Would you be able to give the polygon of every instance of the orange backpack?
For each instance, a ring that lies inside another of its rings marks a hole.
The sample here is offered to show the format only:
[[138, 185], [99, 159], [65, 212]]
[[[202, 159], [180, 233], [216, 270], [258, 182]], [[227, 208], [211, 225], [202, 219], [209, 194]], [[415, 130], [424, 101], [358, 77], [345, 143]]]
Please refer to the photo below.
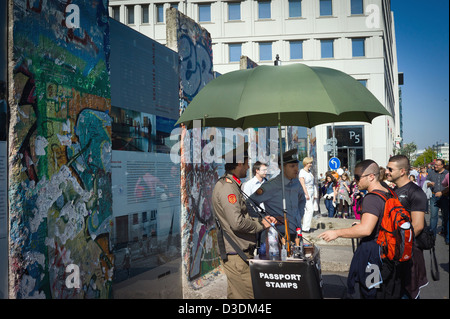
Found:
[[380, 196], [385, 202], [384, 214], [382, 218], [377, 242], [381, 249], [381, 258], [385, 258], [397, 262], [402, 262], [410, 260], [412, 257], [413, 252], [414, 232], [411, 222], [411, 217], [410, 212], [405, 209], [394, 192], [389, 188], [390, 196], [388, 199], [383, 192], [374, 191], [370, 193]]

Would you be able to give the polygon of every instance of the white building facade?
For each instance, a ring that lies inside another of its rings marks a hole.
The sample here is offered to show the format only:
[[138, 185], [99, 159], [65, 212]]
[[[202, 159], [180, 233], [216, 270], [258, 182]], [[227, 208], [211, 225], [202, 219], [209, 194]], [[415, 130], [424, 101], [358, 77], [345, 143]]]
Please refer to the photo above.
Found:
[[[278, 54], [282, 64], [303, 63], [312, 66], [322, 66], [340, 70], [352, 76], [368, 88], [390, 112], [392, 116], [382, 116], [377, 118], [370, 124], [359, 122], [348, 122], [320, 125], [316, 127], [317, 155], [317, 167], [319, 174], [328, 171], [328, 161], [334, 154], [340, 159], [343, 166], [347, 166], [351, 170], [356, 163], [364, 159], [373, 159], [382, 166], [386, 165], [401, 135], [401, 121], [399, 109], [399, 77], [398, 73], [394, 21], [389, 0], [274, 0], [270, 1], [244, 0], [186, 0], [182, 1], [140, 0], [109, 0], [110, 16], [116, 19], [162, 44], [166, 43], [165, 10], [171, 6], [192, 18], [210, 32], [213, 43], [213, 54], [214, 70], [222, 74], [239, 69], [240, 55], [248, 57], [259, 65], [272, 65]], [[327, 150], [326, 143], [332, 136], [332, 126], [338, 143], [336, 155]]]

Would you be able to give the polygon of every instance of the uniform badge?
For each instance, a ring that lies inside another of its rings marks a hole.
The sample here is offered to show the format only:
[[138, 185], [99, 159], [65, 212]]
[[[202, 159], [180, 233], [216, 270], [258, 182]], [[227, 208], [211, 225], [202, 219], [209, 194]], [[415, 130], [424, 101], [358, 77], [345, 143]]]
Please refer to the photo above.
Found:
[[237, 198], [236, 198], [235, 194], [231, 194], [229, 195], [228, 196], [228, 200], [231, 204], [235, 204], [237, 202]]
[[258, 195], [262, 195], [264, 192], [265, 191], [261, 188], [258, 188], [255, 193]]

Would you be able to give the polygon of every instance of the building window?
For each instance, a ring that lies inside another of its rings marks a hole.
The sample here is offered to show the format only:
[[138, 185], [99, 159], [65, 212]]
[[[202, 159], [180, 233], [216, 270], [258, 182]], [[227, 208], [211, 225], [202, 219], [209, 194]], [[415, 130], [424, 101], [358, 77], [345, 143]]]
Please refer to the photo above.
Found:
[[241, 3], [239, 2], [228, 2], [228, 20], [231, 21], [241, 20]]
[[170, 3], [170, 7], [173, 8], [177, 9], [178, 11], [178, 3]]
[[333, 58], [334, 56], [334, 47], [333, 49], [334, 44], [334, 40], [332, 39], [327, 39], [325, 40], [320, 40], [321, 44], [321, 58]]
[[367, 87], [367, 80], [356, 80], [363, 85], [365, 87]]
[[199, 13], [199, 22], [210, 22], [211, 20], [211, 4], [200, 4], [198, 5]]
[[164, 4], [156, 4], [156, 22], [159, 23], [163, 23], [164, 21]]
[[262, 61], [271, 61], [272, 59], [272, 43], [270, 42], [262, 42], [264, 43], [259, 43], [259, 60]]
[[120, 6], [112, 6], [112, 18], [118, 21], [120, 21]]
[[332, 0], [320, 0], [320, 16], [332, 16], [333, 13], [332, 8]]
[[134, 213], [132, 217], [132, 223], [133, 225], [137, 225], [139, 222], [139, 218], [137, 213]]
[[239, 62], [242, 54], [242, 44], [238, 43], [240, 44], [229, 44], [229, 62]]
[[142, 18], [142, 23], [146, 24], [149, 23], [149, 5], [143, 5], [141, 6]]
[[363, 0], [351, 0], [351, 14], [354, 15], [359, 15], [363, 14]]
[[289, 17], [292, 18], [302, 17], [301, 6], [301, 0], [289, 0]]
[[127, 17], [127, 24], [134, 24], [134, 5], [128, 5], [127, 7], [126, 5]]
[[302, 45], [303, 47], [303, 41], [290, 41], [290, 58], [291, 60], [298, 59], [303, 59], [303, 50]]
[[352, 39], [352, 56], [355, 57], [364, 57], [365, 55], [365, 39], [363, 38], [356, 38]]
[[261, 19], [270, 19], [271, 17], [271, 1], [258, 1], [258, 18]]

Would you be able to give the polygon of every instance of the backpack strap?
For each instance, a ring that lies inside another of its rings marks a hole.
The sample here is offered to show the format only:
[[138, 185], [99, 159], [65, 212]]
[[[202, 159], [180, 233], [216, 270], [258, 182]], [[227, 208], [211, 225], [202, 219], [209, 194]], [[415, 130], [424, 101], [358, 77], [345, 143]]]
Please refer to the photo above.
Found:
[[386, 196], [384, 192], [376, 190], [375, 190], [371, 192], [370, 192], [365, 195], [366, 196], [371, 194], [376, 195], [379, 197], [380, 197], [386, 202], [388, 198]]
[[[386, 193], [380, 190], [373, 190], [373, 191], [366, 194], [366, 195], [371, 194], [375, 194], [382, 198], [385, 201], [387, 201]], [[393, 189], [388, 188], [391, 198], [398, 198], [397, 194], [392, 190]]]

